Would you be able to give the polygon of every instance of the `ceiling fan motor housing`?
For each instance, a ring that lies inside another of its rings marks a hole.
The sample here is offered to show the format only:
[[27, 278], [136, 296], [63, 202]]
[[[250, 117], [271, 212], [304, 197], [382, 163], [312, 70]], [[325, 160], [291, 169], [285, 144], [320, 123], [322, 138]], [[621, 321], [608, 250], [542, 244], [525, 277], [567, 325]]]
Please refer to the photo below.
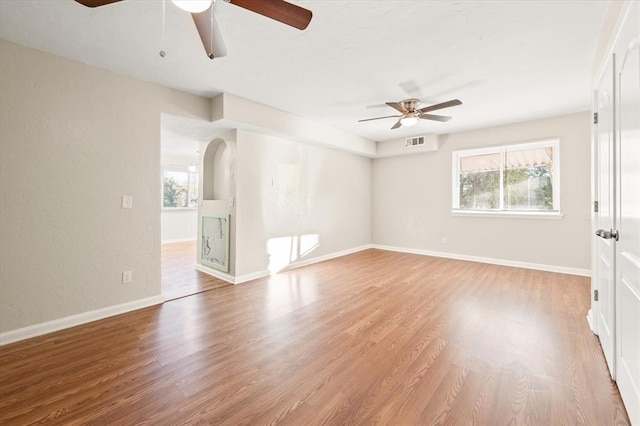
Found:
[[421, 102], [417, 99], [408, 99], [403, 101], [402, 100], [401, 104], [404, 108], [410, 112], [415, 111], [419, 106]]

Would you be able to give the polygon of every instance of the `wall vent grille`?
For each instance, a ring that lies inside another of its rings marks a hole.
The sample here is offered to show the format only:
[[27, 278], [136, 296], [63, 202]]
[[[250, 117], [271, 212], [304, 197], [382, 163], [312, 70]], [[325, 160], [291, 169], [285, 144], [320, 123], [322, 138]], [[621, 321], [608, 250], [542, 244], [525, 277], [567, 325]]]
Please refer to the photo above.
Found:
[[419, 136], [417, 137], [406, 138], [405, 141], [405, 147], [409, 148], [410, 147], [419, 146], [424, 145], [425, 141], [425, 137], [423, 136]]

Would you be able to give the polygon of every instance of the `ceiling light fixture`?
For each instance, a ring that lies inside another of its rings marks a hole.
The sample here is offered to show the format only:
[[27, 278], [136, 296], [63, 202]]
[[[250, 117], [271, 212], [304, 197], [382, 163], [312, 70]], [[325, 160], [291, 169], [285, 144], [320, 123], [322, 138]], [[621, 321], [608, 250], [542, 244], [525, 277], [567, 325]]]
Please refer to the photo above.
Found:
[[413, 113], [406, 113], [400, 120], [400, 121], [403, 126], [407, 126], [409, 127], [415, 125], [418, 121], [418, 117]]
[[199, 13], [203, 12], [209, 8], [212, 4], [214, 0], [171, 0], [175, 5], [184, 10], [191, 13]]

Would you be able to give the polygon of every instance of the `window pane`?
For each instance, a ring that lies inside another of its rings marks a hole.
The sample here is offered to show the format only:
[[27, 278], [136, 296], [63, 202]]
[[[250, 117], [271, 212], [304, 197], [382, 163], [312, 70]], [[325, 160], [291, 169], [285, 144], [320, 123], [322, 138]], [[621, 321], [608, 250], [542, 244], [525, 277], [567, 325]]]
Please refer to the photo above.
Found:
[[552, 168], [553, 154], [551, 147], [534, 149], [513, 151], [507, 151], [505, 159], [504, 186], [504, 208], [508, 210], [553, 210]]
[[198, 173], [189, 173], [189, 207], [193, 208], [197, 208], [198, 202]]
[[500, 208], [500, 153], [464, 157], [460, 158], [459, 172], [460, 192], [460, 209], [496, 209]]
[[188, 185], [188, 172], [168, 171], [164, 171], [163, 188], [163, 207], [187, 207], [188, 199], [187, 187]]
[[554, 200], [554, 192], [558, 192], [559, 178], [557, 171], [559, 158], [558, 143], [557, 139], [539, 142], [454, 151], [454, 190], [453, 209], [517, 211], [553, 211], [559, 209], [559, 200]]

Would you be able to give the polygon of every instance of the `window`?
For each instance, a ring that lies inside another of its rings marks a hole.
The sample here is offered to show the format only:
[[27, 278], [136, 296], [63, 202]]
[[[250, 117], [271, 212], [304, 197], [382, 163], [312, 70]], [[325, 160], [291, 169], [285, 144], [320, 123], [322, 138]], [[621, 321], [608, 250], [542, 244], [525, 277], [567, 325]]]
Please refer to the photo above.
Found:
[[453, 151], [453, 214], [479, 214], [494, 213], [502, 215], [559, 215], [559, 148], [558, 139], [538, 142], [458, 151]]
[[163, 171], [163, 208], [197, 208], [198, 200], [198, 173], [189, 171], [185, 168], [165, 168]]

